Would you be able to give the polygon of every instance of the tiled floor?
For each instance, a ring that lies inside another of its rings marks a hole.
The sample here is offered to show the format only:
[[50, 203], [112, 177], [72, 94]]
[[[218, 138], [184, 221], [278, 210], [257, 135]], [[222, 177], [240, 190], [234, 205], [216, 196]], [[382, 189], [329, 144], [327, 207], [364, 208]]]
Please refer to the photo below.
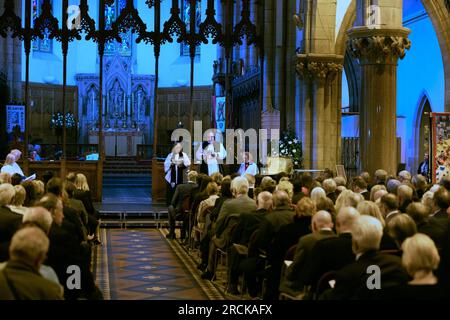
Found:
[[157, 229], [120, 230], [114, 229], [102, 229], [102, 236], [103, 246], [99, 247], [97, 262], [97, 283], [104, 293], [105, 299], [119, 300], [145, 300], [149, 299], [180, 300], [192, 299], [197, 300], [215, 298], [209, 291], [208, 284], [204, 284], [202, 280], [191, 274], [192, 266], [186, 264], [185, 258], [181, 258], [181, 254], [167, 241], [162, 233]]

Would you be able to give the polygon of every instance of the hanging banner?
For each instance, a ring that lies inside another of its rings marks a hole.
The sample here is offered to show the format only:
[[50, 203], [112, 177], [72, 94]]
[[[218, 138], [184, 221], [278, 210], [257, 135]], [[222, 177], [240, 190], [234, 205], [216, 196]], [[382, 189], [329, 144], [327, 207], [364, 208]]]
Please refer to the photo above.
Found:
[[216, 97], [215, 102], [215, 120], [216, 128], [223, 133], [225, 133], [226, 121], [226, 98], [224, 97]]
[[450, 174], [450, 113], [432, 113], [432, 138], [433, 144], [432, 157], [433, 155], [432, 161], [433, 183], [439, 183], [442, 178]]
[[7, 133], [20, 132], [25, 132], [25, 106], [23, 105], [7, 105], [6, 107], [6, 111]]

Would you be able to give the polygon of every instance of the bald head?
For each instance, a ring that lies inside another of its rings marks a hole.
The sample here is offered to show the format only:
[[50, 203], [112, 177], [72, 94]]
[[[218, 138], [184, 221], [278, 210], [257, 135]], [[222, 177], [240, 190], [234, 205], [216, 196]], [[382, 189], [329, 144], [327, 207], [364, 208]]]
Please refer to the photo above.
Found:
[[332, 218], [330, 214], [326, 211], [321, 210], [323, 211], [318, 211], [312, 218], [312, 228], [314, 233], [318, 232], [322, 229], [326, 228], [330, 228], [330, 230], [333, 226]]
[[339, 212], [336, 219], [336, 227], [337, 231], [339, 234], [347, 232], [351, 232], [351, 230], [354, 224], [357, 220], [360, 215], [356, 208], [350, 207], [343, 207]]
[[267, 210], [271, 209], [273, 204], [272, 195], [270, 192], [264, 191], [262, 192], [260, 192], [257, 197], [257, 209], [265, 209]]

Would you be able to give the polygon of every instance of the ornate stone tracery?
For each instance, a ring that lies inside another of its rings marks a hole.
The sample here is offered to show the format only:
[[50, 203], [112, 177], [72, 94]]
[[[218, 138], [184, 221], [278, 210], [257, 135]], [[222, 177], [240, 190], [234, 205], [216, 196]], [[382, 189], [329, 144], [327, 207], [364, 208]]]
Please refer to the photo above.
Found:
[[336, 76], [338, 72], [343, 70], [343, 56], [333, 56], [325, 58], [321, 57], [316, 57], [308, 55], [302, 54], [298, 54], [296, 68], [297, 74], [305, 79], [322, 79], [322, 80], [327, 78], [332, 79]]
[[406, 50], [409, 50], [411, 46], [411, 41], [407, 38], [408, 32], [405, 30], [399, 30], [392, 34], [388, 34], [393, 30], [380, 30], [373, 33], [371, 29], [367, 35], [355, 33], [350, 33], [350, 38], [348, 41], [349, 50], [353, 57], [359, 60], [360, 64], [371, 63], [383, 64], [390, 63], [396, 63], [398, 59], [403, 59], [406, 54]]

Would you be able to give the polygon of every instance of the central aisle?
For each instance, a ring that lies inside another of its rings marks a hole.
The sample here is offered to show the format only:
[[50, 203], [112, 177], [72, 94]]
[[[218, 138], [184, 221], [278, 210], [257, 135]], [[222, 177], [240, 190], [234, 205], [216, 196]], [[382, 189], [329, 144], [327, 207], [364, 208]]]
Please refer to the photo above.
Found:
[[157, 229], [138, 229], [134, 230], [108, 229], [101, 229], [103, 246], [98, 247], [96, 263], [96, 281], [106, 300], [190, 300], [223, 299], [219, 291], [196, 275], [194, 263], [177, 242], [168, 242], [162, 232]]

